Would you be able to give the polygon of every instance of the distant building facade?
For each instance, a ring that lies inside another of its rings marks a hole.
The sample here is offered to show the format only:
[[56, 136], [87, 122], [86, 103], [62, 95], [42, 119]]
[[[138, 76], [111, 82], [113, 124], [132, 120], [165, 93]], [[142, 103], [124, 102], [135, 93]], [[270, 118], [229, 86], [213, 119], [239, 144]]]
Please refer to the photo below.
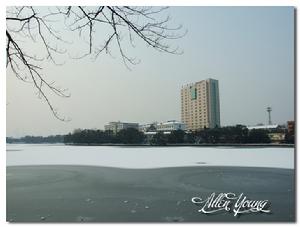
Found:
[[172, 121], [163, 122], [156, 125], [156, 127], [157, 131], [161, 131], [165, 132], [178, 130], [182, 130], [184, 131], [186, 129], [185, 124], [174, 120], [170, 120]]
[[[160, 131], [165, 132], [169, 132], [177, 130], [186, 130], [186, 126], [184, 123], [176, 121], [177, 120], [170, 120], [170, 121], [158, 123], [159, 122], [156, 122], [148, 124], [141, 125], [139, 126], [139, 130], [143, 132], [159, 132]], [[150, 134], [152, 133], [148, 133]]]
[[247, 128], [250, 130], [266, 130], [269, 137], [272, 143], [280, 143], [284, 142], [285, 138], [285, 136], [286, 128], [277, 124], [272, 124], [274, 125], [264, 125], [248, 126]]
[[147, 132], [155, 132], [156, 130], [156, 126], [158, 123], [156, 122], [152, 122], [154, 123], [144, 124], [139, 125], [139, 131], [144, 132], [144, 133]]
[[261, 125], [251, 126], [247, 126], [247, 127], [249, 130], [256, 129], [273, 130], [275, 130], [279, 128], [280, 126], [277, 124], [273, 124], [275, 125]]
[[287, 129], [289, 134], [294, 134], [295, 126], [295, 122], [293, 121], [288, 121], [287, 124]]
[[118, 132], [123, 129], [133, 128], [138, 129], [139, 129], [139, 124], [137, 123], [131, 123], [123, 122], [117, 121], [119, 122], [110, 122], [106, 125], [104, 127], [106, 132], [107, 131], [111, 131], [116, 134]]
[[186, 85], [182, 87], [181, 92], [181, 121], [186, 125], [186, 129], [193, 131], [205, 128], [214, 128], [220, 126], [220, 114], [219, 91], [219, 85], [218, 80], [212, 79], [207, 79], [191, 84]]
[[283, 132], [269, 132], [268, 135], [272, 142], [275, 143], [282, 143], [285, 139], [285, 133]]

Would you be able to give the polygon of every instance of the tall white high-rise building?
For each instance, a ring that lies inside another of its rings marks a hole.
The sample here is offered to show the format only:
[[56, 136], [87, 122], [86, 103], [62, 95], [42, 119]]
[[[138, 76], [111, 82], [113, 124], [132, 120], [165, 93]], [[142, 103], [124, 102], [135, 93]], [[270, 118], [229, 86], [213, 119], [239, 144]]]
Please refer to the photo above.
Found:
[[186, 129], [193, 131], [200, 130], [204, 128], [212, 128], [220, 126], [220, 114], [219, 91], [219, 87], [218, 80], [212, 79], [207, 79], [195, 83], [186, 85], [182, 87], [181, 92], [181, 121], [186, 124]]

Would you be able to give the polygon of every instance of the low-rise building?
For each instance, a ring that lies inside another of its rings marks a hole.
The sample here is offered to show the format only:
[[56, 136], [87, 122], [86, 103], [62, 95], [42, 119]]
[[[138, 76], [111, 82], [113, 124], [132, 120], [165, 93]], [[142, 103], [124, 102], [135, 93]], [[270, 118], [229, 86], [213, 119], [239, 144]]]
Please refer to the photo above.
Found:
[[289, 134], [294, 134], [295, 126], [295, 122], [293, 121], [288, 121], [287, 124], [287, 129]]
[[272, 132], [268, 133], [268, 135], [269, 137], [273, 143], [280, 143], [284, 141], [285, 139], [285, 133], [283, 132]]
[[144, 132], [144, 133], [147, 132], [156, 132], [156, 126], [158, 123], [156, 122], [154, 122], [152, 123], [139, 125], [139, 131]]
[[[145, 138], [145, 142], [149, 144], [155, 135], [159, 133], [158, 131], [147, 131], [149, 132], [144, 132]], [[165, 135], [168, 135], [172, 133], [169, 131], [165, 131], [167, 132], [161, 132]]]
[[250, 126], [246, 127], [250, 130], [255, 129], [259, 129], [272, 130], [276, 129], [280, 126], [276, 124], [274, 125], [262, 125]]
[[111, 131], [116, 134], [117, 133], [121, 130], [124, 129], [132, 128], [139, 129], [139, 124], [137, 123], [133, 123], [123, 122], [117, 121], [119, 122], [110, 122], [106, 125], [104, 127], [106, 132], [107, 131]]
[[175, 120], [169, 120], [171, 121], [163, 122], [159, 123], [155, 122], [148, 124], [141, 125], [139, 126], [139, 130], [145, 133], [148, 132], [158, 132], [160, 131], [165, 132], [169, 132], [177, 130], [183, 130], [183, 132], [186, 128], [185, 124], [177, 121]]
[[186, 128], [185, 124], [174, 120], [170, 120], [172, 121], [169, 121], [157, 124], [156, 127], [157, 131], [162, 131], [166, 132], [168, 131], [183, 130], [183, 132]]
[[284, 142], [285, 138], [285, 136], [286, 128], [282, 126], [275, 124], [273, 125], [262, 125], [252, 126], [246, 127], [250, 130], [256, 129], [257, 130], [259, 129], [266, 130], [268, 136], [272, 142], [273, 143], [280, 143]]

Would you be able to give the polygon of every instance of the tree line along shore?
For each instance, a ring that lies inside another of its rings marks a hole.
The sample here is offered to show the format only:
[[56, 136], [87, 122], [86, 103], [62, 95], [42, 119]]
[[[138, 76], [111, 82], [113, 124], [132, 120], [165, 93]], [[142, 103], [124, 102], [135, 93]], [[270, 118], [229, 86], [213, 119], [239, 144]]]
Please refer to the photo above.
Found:
[[133, 128], [123, 129], [116, 133], [95, 129], [76, 129], [71, 133], [64, 135], [46, 136], [48, 137], [38, 136], [27, 136], [18, 138], [6, 137], [6, 143], [27, 143], [31, 144], [40, 143], [64, 143], [70, 145], [203, 145], [207, 146], [214, 145], [254, 145], [285, 146], [288, 144], [294, 144], [294, 134], [285, 132], [284, 140], [280, 141], [272, 141], [269, 135], [269, 131], [266, 129], [255, 129], [249, 130], [246, 126], [240, 125], [235, 126], [221, 127], [211, 129], [207, 128], [200, 131], [191, 132], [187, 132], [180, 130], [175, 130], [167, 133], [161, 132], [147, 132], [145, 133]]

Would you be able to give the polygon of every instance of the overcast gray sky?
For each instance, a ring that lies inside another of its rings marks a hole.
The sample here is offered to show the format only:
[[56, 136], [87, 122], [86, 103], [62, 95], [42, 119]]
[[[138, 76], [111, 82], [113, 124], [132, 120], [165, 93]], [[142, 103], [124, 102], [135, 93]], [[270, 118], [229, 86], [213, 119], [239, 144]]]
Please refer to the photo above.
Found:
[[[131, 55], [141, 59], [141, 63], [127, 70], [117, 52], [113, 53], [113, 57], [103, 54], [94, 62], [87, 58], [79, 60], [66, 59], [66, 63], [62, 66], [56, 66], [50, 63], [43, 63], [43, 72], [50, 81], [55, 80], [60, 87], [68, 88], [71, 94], [71, 98], [60, 98], [50, 95], [51, 102], [58, 108], [61, 115], [71, 118], [71, 122], [62, 122], [54, 118], [48, 107], [42, 100], [38, 99], [31, 84], [24, 83], [16, 78], [8, 68], [7, 73], [7, 136], [39, 135], [62, 134], [70, 132], [76, 128], [96, 128], [103, 129], [105, 124], [110, 121], [122, 121], [144, 123], [156, 121], [180, 120], [180, 90], [182, 85], [208, 78], [213, 78], [219, 80], [221, 113], [221, 126], [238, 124], [253, 125], [259, 123], [267, 123], [267, 116], [266, 107], [271, 105], [273, 122], [281, 124], [294, 118], [294, 7], [171, 7], [168, 11], [174, 24], [181, 24], [189, 31], [184, 38], [171, 42], [184, 50], [184, 55], [171, 55], [164, 53], [160, 53], [138, 42], [135, 50], [128, 46], [128, 51]], [[74, 45], [73, 50], [86, 48], [86, 46]], [[101, 31], [97, 31], [96, 35], [101, 39]], [[36, 47], [32, 51], [40, 51]]]

